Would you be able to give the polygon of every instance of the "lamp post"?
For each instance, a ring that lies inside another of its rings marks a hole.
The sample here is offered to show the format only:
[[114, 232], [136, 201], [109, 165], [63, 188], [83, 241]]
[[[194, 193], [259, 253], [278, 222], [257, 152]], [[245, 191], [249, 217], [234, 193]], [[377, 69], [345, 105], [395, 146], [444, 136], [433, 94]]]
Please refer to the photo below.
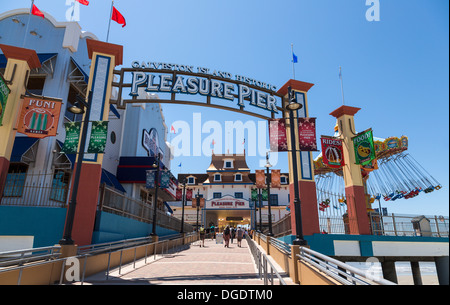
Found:
[[83, 125], [80, 142], [80, 146], [78, 154], [78, 160], [76, 168], [75, 173], [71, 198], [68, 209], [67, 216], [63, 238], [59, 242], [59, 244], [64, 245], [73, 245], [72, 234], [73, 225], [77, 201], [77, 196], [79, 184], [81, 173], [82, 163], [84, 158], [84, 154], [86, 143], [88, 128], [89, 121], [90, 117], [92, 97], [92, 91], [90, 91], [88, 95], [88, 102], [87, 102], [77, 95], [76, 98], [76, 103], [71, 107], [67, 110], [75, 114], [82, 114], [86, 112]]
[[259, 209], [259, 233], [261, 233], [263, 232], [262, 227], [262, 197], [261, 190], [259, 187], [258, 191], [258, 195]]
[[297, 164], [296, 147], [296, 141], [294, 125], [294, 111], [300, 109], [304, 106], [300, 104], [296, 100], [295, 92], [292, 92], [292, 88], [288, 87], [289, 104], [285, 107], [289, 111], [290, 127], [291, 147], [292, 169], [293, 170], [294, 196], [295, 222], [296, 228], [296, 238], [293, 242], [294, 245], [298, 245], [303, 246], [307, 245], [306, 239], [304, 241], [303, 233], [301, 211], [301, 203], [299, 195], [298, 168]]
[[184, 233], [184, 211], [186, 190], [186, 178], [184, 178], [183, 183], [182, 201], [182, 210], [181, 227], [180, 232], [181, 234]]
[[196, 225], [196, 229], [197, 233], [199, 231], [198, 226], [199, 226], [198, 222], [199, 222], [198, 218], [199, 214], [200, 200], [199, 188], [198, 190], [196, 200], [197, 216]]
[[153, 210], [153, 216], [152, 231], [151, 236], [157, 236], [156, 231], [157, 210], [157, 203], [158, 195], [159, 183], [160, 163], [160, 154], [158, 153], [153, 164], [153, 168], [156, 168], [155, 183], [154, 205]]
[[267, 151], [266, 156], [266, 166], [265, 164], [266, 170], [266, 180], [268, 199], [268, 216], [269, 234], [268, 232], [267, 236], [273, 236], [272, 227], [272, 218], [271, 209], [270, 190], [270, 174], [269, 170], [272, 166], [269, 161], [269, 155]]

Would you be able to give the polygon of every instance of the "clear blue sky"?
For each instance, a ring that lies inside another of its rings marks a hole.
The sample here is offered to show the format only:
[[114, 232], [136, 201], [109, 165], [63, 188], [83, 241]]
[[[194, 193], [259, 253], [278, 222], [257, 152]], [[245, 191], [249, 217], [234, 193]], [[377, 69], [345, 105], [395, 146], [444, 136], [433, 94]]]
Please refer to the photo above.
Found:
[[[443, 185], [443, 189], [408, 200], [400, 200], [390, 203], [382, 202], [392, 213], [449, 215], [449, 60], [449, 2], [444, 0], [380, 0], [380, 22], [368, 22], [365, 18], [367, 7], [364, 0], [291, 0], [272, 1], [264, 0], [230, 0], [222, 1], [200, 0], [187, 1], [183, 0], [159, 1], [117, 0], [114, 6], [126, 17], [127, 27], [112, 23], [109, 42], [124, 45], [124, 66], [130, 66], [132, 60], [155, 61], [206, 67], [251, 77], [280, 87], [293, 77], [291, 58], [291, 42], [300, 61], [295, 65], [296, 79], [316, 84], [308, 94], [310, 117], [317, 117], [317, 135], [332, 135], [335, 119], [328, 114], [343, 104], [338, 71], [342, 65], [346, 105], [362, 108], [355, 118], [357, 132], [372, 127], [375, 137], [409, 136], [409, 153], [437, 180]], [[102, 40], [106, 39], [111, 4], [110, 0], [91, 0], [89, 7], [81, 6], [79, 22], [83, 30], [92, 32]], [[163, 105], [166, 122], [169, 127], [176, 120], [192, 121], [192, 112], [202, 112], [202, 121], [213, 120], [223, 122], [227, 120], [258, 121], [255, 118], [207, 108]], [[173, 172], [177, 174], [177, 165], [182, 162], [182, 172], [204, 173], [209, 164], [209, 157], [179, 157], [172, 162]], [[65, 21], [65, 13], [69, 8], [65, 0], [36, 0], [35, 4], [43, 11], [50, 13], [57, 21]], [[2, 11], [30, 6], [31, 0], [1, 1]], [[277, 167], [287, 172], [287, 154], [280, 152]], [[252, 171], [258, 168], [260, 156], [247, 160]]]

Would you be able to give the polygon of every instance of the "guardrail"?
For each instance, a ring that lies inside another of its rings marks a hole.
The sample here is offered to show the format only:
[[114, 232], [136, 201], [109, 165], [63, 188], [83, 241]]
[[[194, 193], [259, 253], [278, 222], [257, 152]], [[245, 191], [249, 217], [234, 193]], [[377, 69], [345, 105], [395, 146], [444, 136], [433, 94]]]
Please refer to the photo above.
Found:
[[[119, 274], [124, 265], [131, 264], [135, 269], [137, 260], [144, 259], [144, 264], [147, 264], [147, 259], [152, 255], [155, 259], [157, 254], [164, 255], [178, 250], [193, 242], [198, 240], [198, 233], [187, 233], [168, 236], [161, 240], [153, 242], [151, 238], [139, 238], [110, 243], [106, 243], [94, 245], [83, 246], [76, 250], [75, 254], [63, 257], [63, 246], [29, 249], [17, 251], [0, 252], [1, 263], [0, 270], [0, 285], [19, 285], [23, 284], [32, 285], [41, 285], [62, 284], [69, 279], [63, 277], [68, 269], [77, 267], [77, 273], [81, 278], [74, 280], [83, 282], [86, 276], [92, 275], [101, 272], [105, 272], [105, 279], [108, 280], [111, 268], [118, 268]], [[74, 266], [69, 265], [75, 262]]]
[[342, 262], [305, 247], [300, 247], [300, 252], [297, 256], [300, 260], [305, 261], [339, 282], [345, 285], [371, 285], [374, 283], [381, 285], [395, 285], [397, 284], [379, 277], [373, 276], [369, 273], [357, 268], [351, 266]]
[[286, 285], [286, 283], [279, 273], [273, 265], [269, 260], [266, 254], [262, 253], [258, 248], [253, 240], [246, 234], [245, 237], [255, 261], [258, 272], [259, 278], [264, 280], [264, 285], [270, 285], [268, 284], [274, 285], [275, 281], [274, 274], [278, 280], [279, 285]]

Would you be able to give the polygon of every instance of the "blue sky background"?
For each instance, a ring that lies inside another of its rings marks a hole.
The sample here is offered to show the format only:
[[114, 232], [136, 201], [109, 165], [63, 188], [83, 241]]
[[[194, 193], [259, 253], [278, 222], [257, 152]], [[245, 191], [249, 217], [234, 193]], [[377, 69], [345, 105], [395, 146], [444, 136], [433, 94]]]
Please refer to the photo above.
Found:
[[[133, 60], [163, 62], [206, 67], [251, 77], [280, 87], [293, 77], [291, 43], [299, 60], [295, 66], [296, 79], [316, 84], [308, 93], [309, 115], [317, 118], [317, 135], [332, 135], [336, 119], [328, 114], [343, 104], [338, 70], [342, 65], [346, 105], [362, 108], [355, 118], [356, 131], [372, 128], [376, 137], [384, 138], [405, 135], [409, 137], [409, 153], [437, 180], [443, 185], [443, 189], [411, 199], [382, 203], [390, 212], [408, 214], [449, 215], [449, 84], [449, 2], [444, 0], [380, 0], [380, 22], [368, 22], [365, 17], [368, 7], [365, 0], [283, 0], [279, 1], [257, 0], [191, 0], [146, 1], [138, 0], [116, 0], [115, 6], [126, 18], [127, 26], [123, 28], [112, 21], [109, 42], [124, 45], [124, 66], [130, 66]], [[258, 120], [252, 117], [203, 107], [163, 105], [166, 122], [169, 127], [176, 120], [192, 121], [192, 112], [202, 112], [202, 121], [215, 120], [220, 122]], [[80, 6], [80, 24], [83, 30], [92, 32], [101, 40], [106, 40], [111, 4], [110, 0], [91, 0], [89, 6]], [[179, 172], [178, 163], [182, 163], [182, 172], [204, 173], [211, 159], [204, 157], [180, 157], [173, 160], [172, 167], [175, 174]], [[66, 21], [66, 12], [69, 8], [65, 0], [35, 0], [39, 10], [50, 13], [57, 21]], [[30, 0], [0, 1], [2, 12], [30, 6]], [[287, 153], [280, 153], [276, 168], [287, 171]], [[263, 156], [248, 158], [248, 163], [252, 171], [259, 168], [259, 161]]]

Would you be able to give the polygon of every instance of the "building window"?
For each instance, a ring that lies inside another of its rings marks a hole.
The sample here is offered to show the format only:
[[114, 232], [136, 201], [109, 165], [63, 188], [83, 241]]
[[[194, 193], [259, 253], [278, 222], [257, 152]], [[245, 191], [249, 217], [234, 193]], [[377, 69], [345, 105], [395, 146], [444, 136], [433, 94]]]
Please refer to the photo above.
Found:
[[222, 193], [220, 192], [214, 192], [213, 195], [214, 200], [215, 199], [222, 198]]
[[26, 175], [28, 167], [27, 165], [18, 163], [16, 164], [10, 164], [10, 165], [6, 179], [5, 188], [4, 186], [3, 195], [5, 197], [22, 197], [25, 185]]
[[240, 174], [236, 174], [235, 177], [235, 181], [242, 181], [242, 175]]
[[243, 193], [241, 192], [235, 192], [235, 196], [233, 197], [241, 199], [243, 198]]
[[278, 194], [270, 194], [270, 202], [271, 206], [278, 206]]
[[30, 77], [28, 81], [27, 88], [28, 92], [29, 92], [36, 95], [42, 96], [44, 86], [45, 82], [45, 77], [38, 77], [32, 76], [34, 77]]
[[187, 181], [188, 184], [195, 184], [195, 178], [193, 177], [189, 177]]
[[281, 176], [280, 179], [280, 183], [283, 184], [287, 184], [287, 177], [285, 176]]
[[233, 168], [233, 161], [225, 161], [224, 167], [227, 168]]
[[214, 181], [221, 181], [221, 175], [219, 174], [215, 174], [214, 177]]
[[66, 202], [69, 189], [70, 177], [70, 173], [66, 172], [62, 170], [56, 170], [53, 177], [52, 185], [50, 195], [50, 199], [56, 201], [64, 203]]

